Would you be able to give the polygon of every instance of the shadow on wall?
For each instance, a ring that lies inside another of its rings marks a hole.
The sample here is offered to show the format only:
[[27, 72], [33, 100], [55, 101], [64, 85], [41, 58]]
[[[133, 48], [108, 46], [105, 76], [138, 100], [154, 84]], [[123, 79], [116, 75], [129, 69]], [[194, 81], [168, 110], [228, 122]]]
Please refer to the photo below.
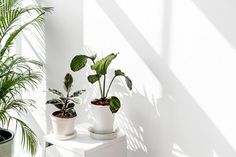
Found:
[[[129, 152], [130, 157], [154, 157], [158, 156], [169, 157], [173, 157], [183, 155], [194, 157], [213, 157], [215, 154], [219, 157], [236, 157], [236, 152], [226, 140], [213, 123], [196, 102], [169, 68], [167, 63], [158, 55], [152, 47], [145, 39], [128, 17], [116, 3], [115, 1], [96, 0], [98, 4], [118, 29], [127, 41], [150, 69], [155, 76], [161, 83], [163, 87], [163, 97], [161, 98], [154, 104], [148, 100], [146, 96], [137, 92], [133, 92], [132, 97], [124, 95], [123, 91], [120, 93], [127, 104], [119, 115], [118, 125], [122, 125], [122, 131], [127, 133], [130, 151]], [[157, 107], [160, 117], [156, 111], [155, 107]], [[121, 88], [117, 87], [118, 92]]]
[[223, 0], [225, 1], [219, 0], [192, 0], [195, 4], [204, 14], [214, 25], [218, 30], [227, 40], [235, 49], [236, 47], [236, 20], [232, 19], [232, 16], [236, 15], [236, 11], [235, 7], [236, 5], [236, 1], [232, 0]]
[[[37, 90], [34, 89], [27, 92], [22, 95], [25, 99], [30, 98], [34, 100], [36, 104], [34, 104], [36, 108], [29, 108], [26, 116], [22, 117], [34, 132], [37, 135], [39, 143], [42, 144], [42, 138], [45, 134], [46, 130], [46, 118], [45, 114], [46, 110], [45, 97], [46, 92], [45, 91], [45, 77], [46, 79], [45, 72], [45, 68], [41, 68], [43, 69], [34, 69], [41, 72], [43, 78], [42, 79], [38, 86]], [[22, 51], [22, 55], [26, 57], [32, 58], [33, 57], [34, 59], [40, 61], [45, 67], [45, 55], [46, 57], [45, 50], [45, 45], [46, 47], [45, 38], [45, 28], [44, 24], [42, 24], [36, 28], [32, 27], [30, 32], [28, 31], [23, 32], [21, 38], [23, 44]], [[34, 2], [37, 3], [39, 6], [39, 2]]]

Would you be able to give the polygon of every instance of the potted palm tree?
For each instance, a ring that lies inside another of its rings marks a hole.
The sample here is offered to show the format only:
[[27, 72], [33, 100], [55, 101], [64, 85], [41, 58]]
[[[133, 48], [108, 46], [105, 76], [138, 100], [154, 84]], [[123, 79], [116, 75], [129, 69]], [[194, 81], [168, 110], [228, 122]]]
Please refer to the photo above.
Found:
[[78, 90], [70, 94], [73, 82], [73, 78], [71, 74], [67, 73], [65, 76], [64, 81], [64, 88], [66, 92], [66, 94], [64, 94], [58, 90], [49, 88], [48, 91], [59, 98], [53, 98], [47, 101], [46, 104], [51, 104], [55, 106], [58, 110], [53, 112], [51, 115], [52, 124], [53, 128], [53, 134], [59, 139], [66, 139], [71, 138], [75, 134], [74, 123], [77, 116], [75, 109], [74, 110], [75, 105], [80, 103], [78, 97], [86, 90]]
[[[41, 63], [37, 61], [28, 59], [23, 57], [12, 54], [9, 51], [13, 43], [15, 38], [23, 31], [27, 28], [30, 29], [29, 25], [30, 26], [38, 27], [42, 21], [45, 13], [52, 9], [48, 7], [30, 6], [21, 7], [21, 4], [16, 0], [0, 0], [0, 151], [0, 156], [9, 157], [12, 155], [12, 145], [14, 137], [14, 132], [10, 131], [8, 127], [11, 123], [16, 126], [16, 130], [20, 128], [22, 145], [32, 156], [36, 153], [37, 141], [35, 133], [28, 127], [26, 123], [13, 114], [10, 113], [14, 112], [21, 115], [27, 112], [27, 108], [34, 105], [34, 101], [30, 99], [25, 99], [21, 98], [21, 93], [31, 88], [36, 88], [42, 77], [42, 73], [33, 69], [33, 66], [37, 68], [42, 67]], [[21, 20], [22, 24], [20, 24], [20, 18], [33, 15], [26, 21], [22, 21]]]
[[95, 98], [95, 99], [91, 101], [92, 106], [92, 110], [95, 118], [95, 124], [93, 128], [94, 132], [100, 134], [98, 133], [104, 134], [104, 133], [108, 134], [113, 132], [114, 116], [115, 113], [119, 110], [120, 106], [120, 99], [115, 96], [110, 96], [108, 95], [114, 80], [116, 78], [121, 76], [125, 78], [126, 85], [130, 89], [128, 90], [132, 90], [132, 83], [131, 79], [127, 76], [120, 69], [114, 70], [112, 80], [107, 85], [107, 74], [108, 68], [113, 59], [117, 58], [118, 52], [117, 54], [111, 53], [105, 57], [100, 60], [96, 61], [95, 62], [96, 56], [96, 55], [91, 56], [81, 55], [76, 55], [72, 60], [70, 66], [72, 71], [76, 72], [83, 68], [87, 64], [87, 60], [88, 60], [92, 61], [91, 70], [95, 71], [95, 73], [87, 77], [88, 81], [92, 84], [96, 82], [98, 82], [100, 93], [100, 98]]

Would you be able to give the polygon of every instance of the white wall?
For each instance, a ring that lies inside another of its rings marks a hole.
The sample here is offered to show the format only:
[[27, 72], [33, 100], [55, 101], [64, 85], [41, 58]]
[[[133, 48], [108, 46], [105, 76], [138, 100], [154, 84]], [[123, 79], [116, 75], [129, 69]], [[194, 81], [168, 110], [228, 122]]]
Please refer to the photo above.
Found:
[[[137, 1], [131, 0], [59, 0], [46, 2], [55, 7], [53, 14], [48, 18], [45, 35], [46, 41], [47, 87], [62, 89], [62, 78], [69, 69], [69, 63], [73, 56], [79, 52], [90, 53], [90, 51], [81, 51], [84, 46], [96, 51], [100, 57], [112, 52], [121, 52], [112, 64], [113, 68], [121, 68], [133, 81], [134, 89], [131, 93], [122, 86], [122, 80], [117, 80], [111, 94], [115, 94], [122, 99], [122, 107], [117, 116], [116, 122], [120, 129], [127, 134], [128, 138], [129, 157], [219, 157], [236, 157], [236, 139], [235, 111], [236, 75], [235, 71], [236, 63], [236, 22], [234, 18], [236, 11], [236, 3], [232, 0], [149, 0], [141, 0]], [[78, 109], [78, 123], [85, 121], [92, 121], [88, 108], [89, 101], [94, 98], [94, 89], [86, 81], [85, 74], [90, 72], [86, 69], [75, 74], [76, 82], [75, 88], [87, 88], [87, 93], [83, 97], [83, 103]], [[48, 115], [54, 109], [48, 108]]]

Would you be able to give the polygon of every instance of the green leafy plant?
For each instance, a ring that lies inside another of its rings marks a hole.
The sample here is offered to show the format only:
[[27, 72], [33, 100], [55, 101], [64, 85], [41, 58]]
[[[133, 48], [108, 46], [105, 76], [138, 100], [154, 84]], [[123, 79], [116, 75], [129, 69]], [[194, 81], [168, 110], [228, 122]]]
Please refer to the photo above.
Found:
[[75, 104], [79, 104], [78, 99], [78, 97], [86, 90], [80, 90], [76, 91], [71, 94], [70, 94], [73, 82], [73, 78], [71, 74], [67, 73], [64, 79], [64, 88], [66, 92], [66, 95], [65, 95], [61, 92], [55, 89], [48, 89], [50, 93], [54, 94], [54, 95], [58, 96], [58, 98], [54, 98], [47, 101], [46, 104], [52, 104], [59, 110], [53, 113], [55, 113], [57, 114], [53, 116], [55, 116], [63, 118], [71, 118], [76, 116], [77, 115], [75, 110], [74, 108]]
[[96, 61], [95, 62], [96, 56], [96, 55], [91, 56], [81, 55], [76, 55], [72, 60], [70, 66], [72, 71], [76, 72], [86, 66], [87, 62], [87, 60], [91, 60], [93, 64], [90, 66], [91, 70], [95, 71], [95, 74], [89, 75], [87, 78], [89, 82], [93, 84], [98, 81], [101, 98], [93, 100], [91, 103], [95, 105], [109, 105], [112, 113], [116, 113], [119, 110], [120, 106], [120, 100], [115, 96], [108, 97], [109, 92], [115, 78], [119, 77], [120, 76], [124, 77], [125, 79], [126, 84], [130, 91], [131, 89], [132, 91], [132, 82], [130, 78], [123, 72], [119, 69], [114, 71], [114, 74], [107, 88], [106, 89], [107, 81], [107, 74], [108, 68], [112, 61], [117, 57], [118, 53], [117, 54], [111, 53], [105, 57], [100, 60]]
[[[15, 124], [16, 128], [20, 128], [22, 137], [21, 142], [23, 147], [30, 152], [31, 155], [35, 155], [37, 146], [37, 141], [35, 133], [30, 129], [24, 121], [15, 116], [11, 115], [12, 110], [13, 111], [21, 115], [27, 112], [27, 107], [33, 106], [34, 101], [30, 99], [21, 99], [21, 92], [27, 91], [31, 88], [36, 88], [42, 77], [42, 73], [33, 69], [32, 66], [34, 66], [38, 69], [43, 66], [40, 62], [15, 55], [11, 55], [9, 51], [14, 42], [14, 39], [22, 32], [27, 29], [31, 30], [29, 26], [34, 26], [32, 27], [38, 28], [43, 21], [44, 15], [52, 9], [50, 7], [28, 6], [22, 7], [20, 1], [14, 0], [0, 0], [0, 131], [4, 127], [8, 128], [11, 123]], [[32, 16], [25, 21], [19, 19], [26, 16]], [[2, 135], [0, 133], [0, 140], [4, 140]]]

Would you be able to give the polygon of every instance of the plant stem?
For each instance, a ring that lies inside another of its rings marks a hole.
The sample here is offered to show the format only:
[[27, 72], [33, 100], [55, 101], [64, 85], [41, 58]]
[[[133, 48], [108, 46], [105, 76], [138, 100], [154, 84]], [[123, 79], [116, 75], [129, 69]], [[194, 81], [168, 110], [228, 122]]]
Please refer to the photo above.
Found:
[[[99, 86], [101, 97], [102, 95], [102, 87], [101, 82], [99, 77], [98, 84], [99, 82]], [[93, 64], [95, 64], [94, 60], [92, 60]]]
[[107, 90], [105, 98], [106, 97], [108, 96], [108, 93], [113, 82], [116, 77], [117, 76], [114, 76], [111, 81]]
[[104, 74], [103, 89], [102, 99], [103, 98], [105, 98], [105, 88], [106, 78], [106, 74]]

